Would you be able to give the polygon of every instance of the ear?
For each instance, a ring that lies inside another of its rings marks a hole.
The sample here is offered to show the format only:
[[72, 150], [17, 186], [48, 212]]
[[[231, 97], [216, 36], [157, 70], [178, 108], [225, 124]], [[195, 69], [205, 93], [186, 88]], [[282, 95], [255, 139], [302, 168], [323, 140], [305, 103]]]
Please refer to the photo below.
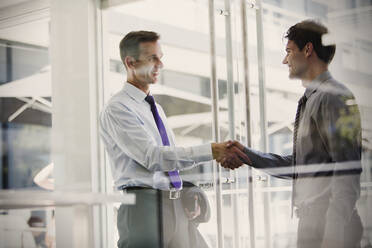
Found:
[[136, 60], [132, 57], [130, 56], [126, 56], [124, 62], [125, 60], [125, 64], [127, 68], [133, 68], [135, 64]]
[[314, 50], [313, 45], [311, 42], [309, 42], [305, 45], [304, 49], [305, 55], [306, 57], [310, 57], [312, 54]]

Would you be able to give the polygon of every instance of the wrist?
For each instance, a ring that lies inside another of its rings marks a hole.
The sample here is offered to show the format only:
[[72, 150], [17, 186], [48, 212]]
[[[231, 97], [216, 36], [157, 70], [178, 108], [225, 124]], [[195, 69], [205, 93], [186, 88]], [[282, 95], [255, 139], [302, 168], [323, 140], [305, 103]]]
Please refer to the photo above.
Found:
[[213, 159], [216, 159], [218, 155], [217, 148], [218, 147], [217, 143], [211, 143], [211, 146]]

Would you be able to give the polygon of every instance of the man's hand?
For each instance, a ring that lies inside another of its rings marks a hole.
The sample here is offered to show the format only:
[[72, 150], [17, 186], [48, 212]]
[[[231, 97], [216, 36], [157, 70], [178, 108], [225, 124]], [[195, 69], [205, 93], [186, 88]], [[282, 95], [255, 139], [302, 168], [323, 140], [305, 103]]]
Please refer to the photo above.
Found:
[[[226, 144], [227, 149], [232, 150], [235, 152], [238, 151], [240, 161], [245, 164], [250, 165], [252, 165], [252, 162], [248, 155], [244, 153], [244, 146], [240, 143], [239, 142], [234, 140], [235, 141], [227, 141]], [[222, 166], [225, 167], [225, 168], [229, 166], [229, 164], [234, 163], [234, 161], [230, 161], [234, 159], [235, 158], [230, 157], [226, 156], [228, 157], [223, 158], [221, 162]], [[239, 155], [241, 154], [244, 154], [244, 156]]]
[[217, 160], [218, 163], [219, 161], [224, 168], [235, 169], [239, 167], [243, 164], [250, 161], [249, 157], [243, 152], [244, 148], [239, 142], [233, 141], [226, 141], [228, 142], [218, 143], [212, 143], [212, 148], [213, 158]]

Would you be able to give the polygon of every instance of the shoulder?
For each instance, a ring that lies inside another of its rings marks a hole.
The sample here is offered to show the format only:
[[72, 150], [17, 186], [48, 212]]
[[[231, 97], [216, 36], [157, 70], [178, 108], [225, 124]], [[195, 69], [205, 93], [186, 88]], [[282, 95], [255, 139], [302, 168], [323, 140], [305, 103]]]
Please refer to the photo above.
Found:
[[348, 100], [353, 100], [355, 99], [353, 94], [345, 85], [338, 81], [332, 78], [330, 78], [322, 83], [317, 90], [317, 95], [318, 93], [319, 100], [321, 103], [329, 105], [330, 104], [334, 106], [346, 104]]
[[133, 101], [129, 96], [123, 89], [112, 96], [109, 100], [104, 106], [102, 110], [100, 115], [101, 119], [107, 117], [107, 115], [114, 115], [119, 113], [130, 112], [131, 112], [131, 107], [132, 103], [131, 102]]

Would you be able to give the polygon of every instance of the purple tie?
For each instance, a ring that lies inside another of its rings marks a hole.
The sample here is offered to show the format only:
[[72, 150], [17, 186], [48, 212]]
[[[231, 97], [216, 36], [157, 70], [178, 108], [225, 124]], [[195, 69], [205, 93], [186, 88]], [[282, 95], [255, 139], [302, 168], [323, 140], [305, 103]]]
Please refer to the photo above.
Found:
[[[149, 104], [150, 104], [152, 113], [155, 121], [162, 140], [162, 142], [164, 146], [168, 146], [170, 145], [166, 130], [160, 116], [156, 107], [155, 102], [153, 96], [149, 95], [147, 95], [145, 99]], [[169, 171], [168, 174], [170, 178], [171, 183], [175, 189], [180, 189], [182, 185], [182, 183], [181, 179], [177, 170], [173, 170], [175, 171]]]

